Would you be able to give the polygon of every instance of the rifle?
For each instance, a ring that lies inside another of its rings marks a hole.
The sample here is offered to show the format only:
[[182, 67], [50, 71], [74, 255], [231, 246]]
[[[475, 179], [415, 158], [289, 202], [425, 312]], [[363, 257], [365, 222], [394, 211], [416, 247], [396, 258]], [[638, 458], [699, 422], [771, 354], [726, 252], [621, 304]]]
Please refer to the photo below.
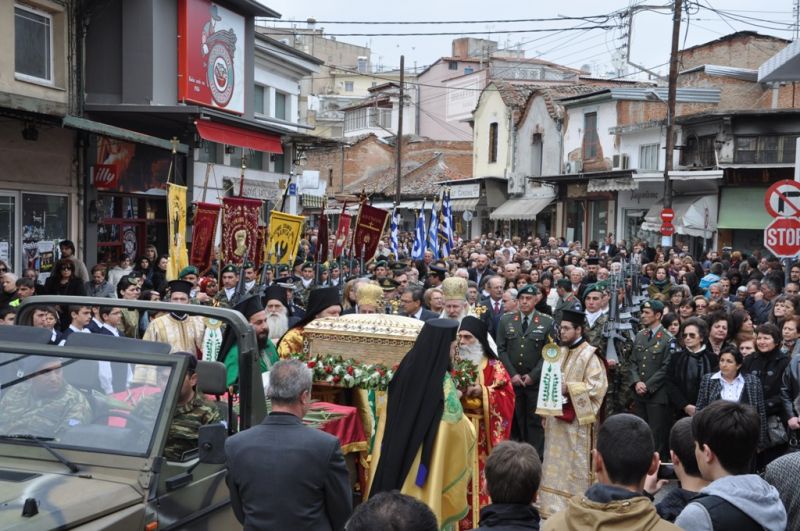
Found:
[[624, 341], [628, 339], [624, 333], [632, 331], [632, 324], [623, 321], [625, 315], [620, 313], [617, 298], [617, 294], [625, 281], [622, 273], [619, 274], [614, 274], [610, 276], [610, 291], [611, 295], [609, 303], [609, 315], [608, 320], [604, 326], [603, 335], [607, 340], [606, 350], [605, 355], [607, 360], [619, 362], [619, 357], [616, 346], [616, 340]]
[[232, 307], [236, 306], [244, 297], [246, 290], [245, 286], [246, 282], [244, 270], [244, 266], [249, 256], [249, 244], [243, 258], [242, 263], [239, 269], [239, 279], [235, 290], [232, 298], [229, 304]]

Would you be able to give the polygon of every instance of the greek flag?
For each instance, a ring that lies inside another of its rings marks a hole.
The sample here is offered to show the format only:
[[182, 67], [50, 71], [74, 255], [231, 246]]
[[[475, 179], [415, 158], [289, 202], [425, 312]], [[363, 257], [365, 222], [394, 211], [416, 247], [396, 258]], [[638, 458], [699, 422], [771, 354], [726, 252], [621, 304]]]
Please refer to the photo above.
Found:
[[442, 210], [440, 216], [441, 223], [440, 230], [440, 237], [443, 257], [449, 257], [449, 256], [454, 245], [453, 238], [453, 231], [452, 212], [450, 198], [450, 194], [449, 189], [443, 192], [443, 197]]
[[427, 247], [433, 254], [434, 259], [440, 259], [440, 250], [438, 241], [439, 223], [436, 201], [434, 200], [431, 210], [430, 220], [430, 224], [428, 228], [428, 236]]
[[420, 260], [424, 258], [426, 233], [424, 209], [424, 201], [423, 205], [419, 212], [415, 230], [415, 238], [412, 250], [411, 257], [414, 260]]
[[390, 229], [390, 250], [396, 260], [399, 256], [398, 252], [399, 242], [398, 234], [400, 219], [400, 217], [397, 211], [397, 208], [395, 207], [392, 212], [391, 216]]

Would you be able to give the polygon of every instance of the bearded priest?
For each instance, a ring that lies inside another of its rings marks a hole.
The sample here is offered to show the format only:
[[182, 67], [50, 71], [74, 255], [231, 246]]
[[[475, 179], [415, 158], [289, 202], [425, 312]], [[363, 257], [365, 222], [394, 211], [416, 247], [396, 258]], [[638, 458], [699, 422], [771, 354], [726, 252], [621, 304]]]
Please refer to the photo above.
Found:
[[[540, 513], [546, 518], [565, 508], [569, 499], [575, 495], [584, 493], [595, 480], [591, 452], [595, 445], [598, 426], [598, 417], [607, 389], [608, 382], [604, 365], [596, 350], [583, 338], [586, 328], [585, 313], [565, 308], [560, 326], [560, 349], [556, 349], [552, 356], [543, 352], [544, 366], [542, 373], [538, 414], [545, 416], [545, 444], [542, 481], [539, 493]], [[555, 408], [545, 411], [541, 409], [543, 405], [542, 395], [560, 397]], [[560, 378], [552, 378], [553, 372], [561, 374]], [[558, 391], [547, 386], [559, 386]]]
[[472, 464], [472, 476], [468, 489], [469, 514], [460, 521], [460, 529], [472, 529], [478, 526], [481, 509], [490, 503], [486, 483], [484, 470], [486, 461], [493, 448], [502, 441], [509, 439], [515, 404], [515, 394], [509, 374], [499, 359], [494, 346], [489, 340], [488, 328], [485, 323], [475, 316], [469, 315], [462, 319], [458, 333], [458, 354], [462, 361], [471, 361], [477, 368], [477, 382], [465, 390], [461, 400], [465, 413], [475, 429], [477, 436], [477, 445]]

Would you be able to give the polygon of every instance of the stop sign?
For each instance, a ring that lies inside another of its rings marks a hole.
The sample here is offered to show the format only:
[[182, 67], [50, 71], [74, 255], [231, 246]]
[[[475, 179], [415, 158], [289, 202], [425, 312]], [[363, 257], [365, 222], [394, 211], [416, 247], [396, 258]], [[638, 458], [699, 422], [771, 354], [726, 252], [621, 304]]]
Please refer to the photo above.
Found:
[[773, 220], [766, 228], [764, 234], [764, 246], [777, 257], [793, 257], [800, 253], [800, 219], [789, 217], [782, 217]]

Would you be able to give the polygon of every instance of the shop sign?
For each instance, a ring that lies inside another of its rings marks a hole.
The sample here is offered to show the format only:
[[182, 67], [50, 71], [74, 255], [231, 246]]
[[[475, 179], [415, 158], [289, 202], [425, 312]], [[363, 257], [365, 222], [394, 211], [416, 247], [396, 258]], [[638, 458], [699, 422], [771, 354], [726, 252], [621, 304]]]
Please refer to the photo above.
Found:
[[95, 164], [93, 167], [93, 184], [96, 189], [105, 191], [110, 190], [114, 190], [117, 188], [119, 181], [119, 174], [117, 164]]
[[247, 44], [245, 37], [245, 18], [208, 0], [178, 0], [178, 59], [179, 99], [240, 114], [244, 112], [245, 73], [244, 64], [244, 55]]
[[475, 183], [473, 184], [469, 184], [457, 185], [450, 187], [450, 199], [463, 199], [480, 198], [480, 183]]

